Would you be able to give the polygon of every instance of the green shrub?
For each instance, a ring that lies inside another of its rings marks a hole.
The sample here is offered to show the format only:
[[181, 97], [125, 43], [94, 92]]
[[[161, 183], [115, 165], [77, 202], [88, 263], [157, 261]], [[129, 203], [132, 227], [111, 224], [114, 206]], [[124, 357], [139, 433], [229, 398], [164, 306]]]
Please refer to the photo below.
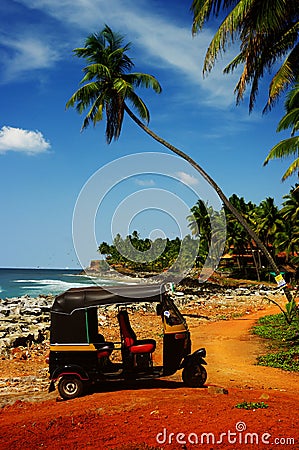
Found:
[[235, 407], [235, 408], [242, 409], [251, 410], [260, 409], [264, 409], [268, 408], [268, 405], [263, 402], [251, 402], [243, 401], [242, 403], [238, 403]]
[[299, 371], [299, 320], [296, 316], [290, 325], [287, 323], [283, 314], [266, 316], [260, 319], [252, 331], [259, 336], [268, 340], [268, 346], [272, 353], [257, 357], [257, 363], [260, 365], [278, 368], [289, 371]]
[[268, 366], [282, 369], [288, 371], [299, 371], [299, 347], [285, 351], [282, 351], [277, 353], [273, 353], [258, 357], [257, 360], [259, 365]]

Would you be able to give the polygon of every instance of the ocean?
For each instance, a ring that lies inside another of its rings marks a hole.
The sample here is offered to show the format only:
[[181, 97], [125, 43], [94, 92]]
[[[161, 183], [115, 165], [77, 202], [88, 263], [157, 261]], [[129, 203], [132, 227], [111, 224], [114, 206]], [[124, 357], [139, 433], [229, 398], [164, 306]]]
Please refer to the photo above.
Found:
[[46, 269], [0, 268], [0, 299], [15, 297], [19, 297], [25, 295], [29, 295], [32, 297], [36, 297], [39, 295], [56, 295], [70, 288], [88, 286], [96, 284], [107, 285], [116, 284], [116, 281], [91, 277], [81, 274], [82, 269]]

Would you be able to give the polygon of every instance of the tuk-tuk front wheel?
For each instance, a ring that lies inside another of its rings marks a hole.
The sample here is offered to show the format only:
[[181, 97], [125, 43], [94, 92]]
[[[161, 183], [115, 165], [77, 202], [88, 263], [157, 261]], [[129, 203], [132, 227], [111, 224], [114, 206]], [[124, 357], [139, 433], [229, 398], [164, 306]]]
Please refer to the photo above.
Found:
[[204, 385], [206, 381], [207, 377], [207, 373], [205, 368], [200, 364], [194, 364], [190, 365], [189, 365], [183, 369], [182, 376], [183, 382], [189, 387], [200, 387]]
[[83, 384], [81, 380], [79, 378], [75, 377], [63, 377], [59, 379], [58, 389], [59, 393], [63, 399], [72, 399], [81, 396], [83, 392]]

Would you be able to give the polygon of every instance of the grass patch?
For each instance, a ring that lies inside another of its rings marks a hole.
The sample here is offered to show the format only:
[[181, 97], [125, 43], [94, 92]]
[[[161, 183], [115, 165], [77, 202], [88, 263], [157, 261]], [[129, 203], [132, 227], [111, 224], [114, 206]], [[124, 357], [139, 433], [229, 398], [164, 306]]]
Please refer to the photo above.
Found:
[[257, 361], [259, 365], [274, 367], [284, 369], [282, 370], [299, 372], [299, 318], [295, 317], [290, 325], [288, 324], [285, 319], [282, 313], [281, 314], [266, 316], [258, 320], [257, 325], [253, 327], [253, 333], [268, 340], [269, 353], [258, 357]]
[[243, 401], [245, 402], [238, 403], [235, 407], [235, 408], [242, 409], [251, 410], [260, 409], [264, 409], [268, 408], [268, 405], [266, 403], [262, 402], [251, 402]]

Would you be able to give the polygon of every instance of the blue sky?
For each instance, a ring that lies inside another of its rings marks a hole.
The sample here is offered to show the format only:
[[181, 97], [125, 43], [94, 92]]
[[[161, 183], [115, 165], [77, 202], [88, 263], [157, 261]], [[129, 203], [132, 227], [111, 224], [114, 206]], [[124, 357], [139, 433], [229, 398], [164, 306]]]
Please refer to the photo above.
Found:
[[[280, 181], [289, 161], [276, 161], [263, 168], [263, 162], [270, 148], [287, 135], [276, 133], [277, 124], [283, 113], [283, 101], [270, 114], [262, 116], [261, 112], [266, 100], [267, 88], [266, 80], [262, 83], [256, 109], [250, 116], [246, 100], [236, 108], [233, 90], [238, 76], [224, 76], [221, 70], [233, 55], [233, 49], [229, 50], [208, 77], [202, 78], [203, 56], [214, 31], [208, 27], [199, 35], [193, 38], [191, 34], [192, 15], [189, 11], [191, 2], [156, 0], [108, 0], [2, 0], [0, 6], [1, 21], [0, 60], [1, 121], [0, 128], [1, 202], [0, 267], [78, 267], [78, 262], [72, 237], [72, 222], [75, 205], [81, 190], [95, 172], [123, 157], [146, 152], [168, 152], [153, 141], [126, 118], [119, 141], [107, 146], [104, 135], [104, 123], [80, 133], [82, 118], [73, 110], [65, 110], [66, 101], [78, 87], [84, 62], [73, 56], [72, 49], [82, 46], [87, 35], [101, 30], [105, 23], [125, 36], [133, 45], [129, 54], [135, 62], [135, 70], [155, 75], [164, 89], [160, 95], [147, 91], [139, 92], [151, 111], [150, 127], [157, 133], [190, 155], [214, 178], [228, 197], [235, 193], [257, 203], [269, 196], [274, 197], [278, 206], [296, 180]], [[121, 159], [116, 165], [119, 176], [118, 184], [110, 190], [103, 212], [99, 208], [95, 222], [97, 242], [111, 241], [111, 217], [126, 198], [141, 189], [171, 189], [190, 207], [195, 197], [186, 193], [186, 187], [196, 184], [196, 174], [185, 164], [174, 168], [176, 183], [182, 182], [180, 186], [172, 187], [173, 179], [166, 168], [157, 164], [157, 173], [147, 174], [147, 168], [124, 185], [121, 179], [128, 169]], [[177, 232], [176, 218], [159, 211], [151, 215], [149, 206], [142, 222], [142, 214], [135, 213], [128, 230], [137, 225], [144, 236], [157, 229], [172, 238]]]

